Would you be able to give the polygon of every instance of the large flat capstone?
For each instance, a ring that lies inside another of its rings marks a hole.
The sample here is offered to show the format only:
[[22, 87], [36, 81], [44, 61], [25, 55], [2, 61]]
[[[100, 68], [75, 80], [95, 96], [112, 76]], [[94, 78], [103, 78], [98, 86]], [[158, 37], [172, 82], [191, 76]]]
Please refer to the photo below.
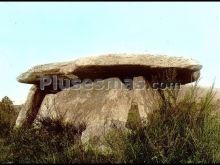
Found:
[[32, 68], [26, 72], [18, 76], [17, 80], [22, 83], [34, 84], [38, 84], [41, 78], [55, 75], [61, 78], [74, 79], [78, 78], [82, 79], [86, 78], [93, 79], [103, 79], [113, 77], [125, 78], [130, 77], [144, 76], [147, 80], [152, 81], [162, 81], [167, 74], [166, 69], [175, 69], [175, 80], [183, 84], [195, 81], [199, 78], [201, 66], [198, 62], [194, 60], [181, 57], [176, 57], [164, 55], [135, 54], [111, 54], [107, 55], [104, 55], [88, 57], [81, 58], [73, 61], [58, 63], [52, 63], [43, 65], [39, 65]]

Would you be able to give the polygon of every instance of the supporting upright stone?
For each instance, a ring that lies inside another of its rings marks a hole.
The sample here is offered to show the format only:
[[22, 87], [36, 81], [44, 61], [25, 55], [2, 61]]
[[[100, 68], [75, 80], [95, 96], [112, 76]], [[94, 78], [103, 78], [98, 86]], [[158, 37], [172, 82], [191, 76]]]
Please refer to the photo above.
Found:
[[143, 76], [138, 76], [140, 77], [134, 77], [133, 80], [133, 101], [137, 103], [138, 108], [141, 119], [146, 119], [148, 115], [148, 113], [152, 112], [152, 110], [158, 108], [158, 101], [160, 97], [158, 91], [152, 89], [150, 84], [149, 83]]
[[37, 114], [42, 102], [44, 98], [47, 93], [46, 91], [42, 91], [38, 86], [34, 85], [33, 85], [30, 90], [27, 98], [26, 102], [19, 113], [19, 114], [16, 121], [15, 128], [26, 127], [30, 126], [33, 122]]

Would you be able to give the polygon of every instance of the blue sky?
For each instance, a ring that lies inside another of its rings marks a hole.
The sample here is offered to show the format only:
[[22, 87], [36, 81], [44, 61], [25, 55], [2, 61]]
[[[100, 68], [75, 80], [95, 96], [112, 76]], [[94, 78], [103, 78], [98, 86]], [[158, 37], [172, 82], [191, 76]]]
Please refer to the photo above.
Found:
[[193, 58], [199, 61], [203, 66], [200, 84], [206, 86], [210, 86], [215, 78], [215, 86], [220, 87], [220, 2], [159, 2], [95, 2], [50, 2], [0, 2], [0, 71], [1, 77], [0, 98], [7, 95], [16, 103], [20, 103], [24, 102], [27, 96], [30, 85], [18, 83], [16, 77], [23, 72], [35, 65], [46, 63], [70, 60], [85, 56], [109, 53], [148, 53], [165, 54], [175, 56], [181, 56]]

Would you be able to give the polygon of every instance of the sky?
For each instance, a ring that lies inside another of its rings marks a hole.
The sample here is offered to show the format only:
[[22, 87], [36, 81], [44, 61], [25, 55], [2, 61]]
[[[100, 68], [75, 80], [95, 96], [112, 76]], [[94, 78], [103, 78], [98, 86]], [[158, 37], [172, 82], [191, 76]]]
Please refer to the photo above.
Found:
[[53, 62], [61, 62], [92, 55], [115, 53], [136, 53], [165, 54], [173, 56], [181, 56], [195, 59], [202, 65], [200, 85], [205, 86], [211, 86], [215, 80], [215, 87], [220, 88], [220, 2], [0, 2], [0, 78], [1, 82], [0, 89], [0, 99], [6, 95], [16, 104], [24, 103], [31, 85], [18, 83], [15, 78], [35, 65]]

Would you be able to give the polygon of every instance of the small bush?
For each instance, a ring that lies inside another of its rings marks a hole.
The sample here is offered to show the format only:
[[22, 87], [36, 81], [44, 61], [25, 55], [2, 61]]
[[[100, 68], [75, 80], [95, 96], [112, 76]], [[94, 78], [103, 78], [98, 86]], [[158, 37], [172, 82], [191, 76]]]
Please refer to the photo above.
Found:
[[85, 129], [83, 124], [78, 128], [72, 125], [68, 124], [65, 125], [58, 120], [53, 120], [49, 118], [45, 118], [41, 120], [41, 127], [32, 127], [28, 129], [26, 128], [21, 129], [17, 130], [11, 134], [8, 138], [6, 143], [10, 146], [9, 161], [21, 163], [61, 163], [68, 158], [65, 155], [66, 150], [76, 144], [78, 145], [79, 139], [81, 132]]
[[2, 98], [1, 102], [0, 103], [0, 138], [7, 137], [14, 126], [16, 120], [17, 114], [17, 113], [15, 109], [12, 101], [6, 96], [7, 97]]

